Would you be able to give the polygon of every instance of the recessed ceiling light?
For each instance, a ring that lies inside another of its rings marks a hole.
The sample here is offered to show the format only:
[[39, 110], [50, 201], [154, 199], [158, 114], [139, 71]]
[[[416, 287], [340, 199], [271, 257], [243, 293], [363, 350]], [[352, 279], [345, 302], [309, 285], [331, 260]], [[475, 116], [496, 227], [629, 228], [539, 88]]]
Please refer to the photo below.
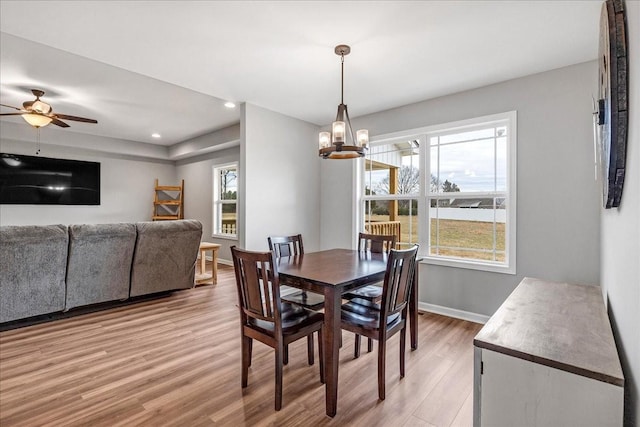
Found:
[[227, 108], [235, 108], [236, 106], [236, 104], [232, 102], [227, 102], [223, 105]]
[[161, 138], [161, 135], [158, 133], [153, 133], [151, 136], [154, 138]]

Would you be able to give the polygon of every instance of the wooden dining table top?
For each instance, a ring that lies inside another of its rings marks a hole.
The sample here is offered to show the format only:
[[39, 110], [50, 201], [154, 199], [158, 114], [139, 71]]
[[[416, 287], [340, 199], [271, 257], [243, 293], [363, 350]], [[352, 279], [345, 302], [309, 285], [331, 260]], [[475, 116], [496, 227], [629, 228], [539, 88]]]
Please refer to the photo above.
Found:
[[288, 257], [280, 258], [277, 264], [281, 278], [294, 277], [322, 286], [336, 286], [351, 287], [348, 285], [356, 285], [361, 282], [367, 282], [377, 279], [382, 279], [386, 270], [387, 256], [383, 253], [373, 253], [347, 249], [332, 249]]

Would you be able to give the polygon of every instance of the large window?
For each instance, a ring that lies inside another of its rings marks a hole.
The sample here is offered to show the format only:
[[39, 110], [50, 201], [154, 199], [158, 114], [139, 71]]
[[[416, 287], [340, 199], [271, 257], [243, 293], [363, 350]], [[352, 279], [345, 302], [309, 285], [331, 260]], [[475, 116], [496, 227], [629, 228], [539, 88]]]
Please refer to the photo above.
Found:
[[238, 172], [237, 163], [227, 165], [221, 166], [213, 168], [213, 186], [214, 190], [213, 215], [213, 234], [217, 237], [237, 238], [237, 224]]
[[419, 242], [426, 261], [435, 264], [502, 272], [515, 273], [515, 219], [516, 113], [512, 112], [409, 131], [373, 140], [365, 162], [365, 173], [363, 193], [364, 230], [380, 234], [397, 234], [402, 245]]

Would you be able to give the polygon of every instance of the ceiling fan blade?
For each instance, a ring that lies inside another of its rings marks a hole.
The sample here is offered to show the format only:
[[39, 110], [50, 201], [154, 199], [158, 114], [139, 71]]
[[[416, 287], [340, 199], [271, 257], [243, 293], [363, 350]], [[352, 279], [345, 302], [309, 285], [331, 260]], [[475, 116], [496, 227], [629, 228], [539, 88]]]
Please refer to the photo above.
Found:
[[75, 121], [90, 123], [97, 123], [97, 120], [85, 118], [81, 117], [55, 113], [54, 115], [56, 118]]
[[65, 128], [70, 127], [69, 125], [61, 121], [56, 118], [51, 117], [52, 120], [51, 123], [57, 125], [57, 126]]
[[1, 113], [0, 116], [13, 116], [15, 115], [20, 116], [24, 113]]
[[23, 110], [17, 107], [12, 106], [4, 104], [0, 104], [0, 105], [5, 107], [14, 109], [19, 111], [23, 111]]

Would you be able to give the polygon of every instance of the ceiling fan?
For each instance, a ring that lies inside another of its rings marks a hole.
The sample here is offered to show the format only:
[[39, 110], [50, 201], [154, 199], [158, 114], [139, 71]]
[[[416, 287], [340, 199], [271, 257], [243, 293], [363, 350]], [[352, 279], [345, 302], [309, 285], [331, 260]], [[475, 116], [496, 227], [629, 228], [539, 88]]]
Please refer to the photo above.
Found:
[[91, 123], [97, 123], [97, 120], [63, 114], [54, 113], [50, 104], [44, 102], [39, 99], [46, 93], [38, 89], [31, 89], [32, 92], [36, 99], [32, 101], [27, 101], [23, 103], [23, 108], [15, 107], [3, 104], [1, 106], [20, 111], [19, 113], [2, 113], [0, 116], [20, 115], [27, 123], [36, 128], [43, 127], [51, 123], [64, 128], [69, 127], [69, 125], [60, 119]]

